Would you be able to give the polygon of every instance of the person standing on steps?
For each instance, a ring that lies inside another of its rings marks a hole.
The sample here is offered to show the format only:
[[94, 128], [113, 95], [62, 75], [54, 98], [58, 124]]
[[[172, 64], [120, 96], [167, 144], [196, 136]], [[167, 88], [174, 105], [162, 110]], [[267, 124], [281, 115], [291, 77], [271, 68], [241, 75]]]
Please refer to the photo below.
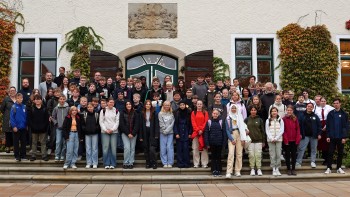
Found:
[[327, 129], [327, 141], [330, 145], [329, 146], [329, 153], [326, 174], [330, 174], [331, 173], [333, 157], [336, 146], [337, 148], [338, 155], [337, 160], [337, 173], [344, 174], [346, 173], [341, 169], [342, 163], [342, 162], [344, 151], [344, 144], [345, 144], [348, 137], [349, 137], [348, 133], [349, 129], [349, 121], [347, 113], [341, 108], [341, 103], [340, 99], [334, 99], [333, 102], [333, 107], [336, 108], [328, 113], [327, 118], [327, 123], [326, 121]]
[[1, 105], [0, 110], [3, 115], [2, 126], [2, 130], [5, 134], [5, 149], [6, 153], [10, 153], [10, 150], [13, 145], [13, 133], [12, 129], [10, 125], [10, 115], [11, 109], [14, 104], [16, 101], [16, 97], [17, 91], [16, 93], [16, 88], [12, 86], [12, 87], [9, 88], [8, 96], [5, 97]]

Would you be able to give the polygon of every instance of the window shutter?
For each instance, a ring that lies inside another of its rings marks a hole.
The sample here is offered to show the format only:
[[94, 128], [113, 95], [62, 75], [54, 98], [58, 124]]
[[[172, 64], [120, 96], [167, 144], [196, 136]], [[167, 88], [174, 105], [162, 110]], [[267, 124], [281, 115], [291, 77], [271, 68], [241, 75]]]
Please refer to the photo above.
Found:
[[186, 87], [191, 87], [191, 80], [196, 80], [198, 76], [203, 75], [203, 76], [209, 73], [213, 76], [213, 50], [204, 50], [206, 51], [201, 51], [190, 54], [185, 57], [185, 75]]
[[103, 77], [107, 78], [112, 77], [113, 81], [115, 78], [115, 76], [119, 68], [119, 57], [115, 55], [108, 52], [95, 50], [90, 51], [90, 79], [94, 79], [94, 73], [96, 72], [100, 72]]

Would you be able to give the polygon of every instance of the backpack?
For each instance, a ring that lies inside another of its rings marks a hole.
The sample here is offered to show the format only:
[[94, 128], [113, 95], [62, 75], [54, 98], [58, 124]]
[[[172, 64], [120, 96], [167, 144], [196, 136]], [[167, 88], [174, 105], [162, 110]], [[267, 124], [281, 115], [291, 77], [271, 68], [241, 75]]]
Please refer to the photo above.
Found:
[[[103, 112], [103, 116], [105, 116], [106, 109], [105, 108], [101, 111]], [[118, 109], [116, 109], [116, 114], [118, 114]]]
[[[211, 124], [211, 120], [209, 119], [207, 123], [208, 123], [208, 127], [210, 131]], [[221, 127], [222, 130], [222, 118], [221, 120], [220, 118], [219, 123]]]
[[[98, 123], [99, 114], [95, 112], [94, 114], [95, 114], [96, 123]], [[87, 113], [88, 112], [84, 112], [83, 115], [84, 120], [86, 123]]]

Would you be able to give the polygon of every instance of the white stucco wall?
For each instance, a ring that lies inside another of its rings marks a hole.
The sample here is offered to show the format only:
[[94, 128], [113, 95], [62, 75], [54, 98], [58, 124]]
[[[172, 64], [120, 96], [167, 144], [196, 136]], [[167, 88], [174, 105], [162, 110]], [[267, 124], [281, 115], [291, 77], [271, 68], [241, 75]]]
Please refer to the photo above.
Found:
[[[162, 0], [105, 0], [101, 1], [85, 0], [23, 0], [23, 8], [22, 12], [26, 21], [26, 30], [20, 34], [61, 34], [61, 43], [64, 43], [64, 34], [73, 29], [80, 26], [91, 26], [100, 35], [104, 38], [104, 50], [116, 54], [125, 49], [136, 45], [148, 43], [156, 43], [168, 45], [176, 48], [187, 54], [203, 50], [213, 49], [215, 56], [221, 57], [226, 62], [230, 64], [232, 52], [231, 39], [231, 34], [275, 34], [280, 29], [290, 23], [296, 22], [300, 16], [310, 14], [299, 23], [303, 26], [311, 26], [315, 24], [315, 10], [321, 10], [325, 12], [317, 21], [317, 23], [325, 24], [329, 29], [332, 35], [333, 42], [337, 43], [336, 36], [350, 34], [345, 28], [345, 21], [349, 19], [350, 2], [346, 0], [331, 1], [327, 0], [280, 1], [272, 0], [248, 0], [244, 1], [236, 0]], [[178, 3], [178, 38], [174, 39], [128, 39], [128, 3]], [[59, 56], [60, 65], [68, 67], [71, 55], [64, 51]], [[18, 73], [12, 73], [13, 78]], [[15, 80], [12, 85], [17, 85]]]

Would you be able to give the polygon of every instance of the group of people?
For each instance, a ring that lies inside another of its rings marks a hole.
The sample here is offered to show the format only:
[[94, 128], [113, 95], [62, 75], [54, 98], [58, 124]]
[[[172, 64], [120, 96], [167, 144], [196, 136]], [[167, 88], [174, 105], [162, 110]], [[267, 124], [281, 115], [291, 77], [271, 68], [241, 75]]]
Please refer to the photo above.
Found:
[[[77, 168], [76, 163], [82, 155], [86, 154], [86, 168], [97, 168], [100, 154], [105, 169], [115, 169], [117, 162], [117, 148], [123, 149], [124, 154], [123, 169], [132, 169], [135, 161], [135, 150], [138, 146], [143, 150], [146, 162], [145, 168], [157, 168], [157, 150], [160, 149], [160, 158], [164, 168], [172, 168], [174, 164], [174, 138], [176, 149], [176, 166], [180, 168], [199, 167], [207, 168], [209, 164], [208, 152], [211, 152], [210, 165], [213, 176], [222, 176], [222, 153], [228, 149], [226, 177], [230, 179], [232, 175], [241, 176], [243, 152], [248, 153], [251, 176], [262, 176], [262, 150], [269, 150], [272, 172], [273, 176], [280, 176], [281, 158], [285, 157], [288, 175], [296, 175], [296, 167], [300, 166], [306, 149], [310, 149], [311, 159], [311, 167], [315, 168], [317, 149], [321, 150], [327, 169], [325, 173], [331, 173], [334, 152], [337, 147], [338, 155], [336, 169], [338, 173], [346, 173], [341, 169], [344, 144], [348, 136], [349, 125], [347, 113], [341, 109], [341, 100], [335, 99], [332, 107], [326, 104], [326, 99], [320, 95], [315, 96], [315, 100], [309, 99], [307, 88], [297, 97], [298, 101], [294, 103], [294, 93], [288, 90], [276, 91], [276, 85], [269, 82], [265, 84], [257, 83], [255, 76], [251, 76], [247, 87], [241, 87], [238, 79], [222, 81], [212, 82], [210, 75], [199, 76], [196, 81], [191, 81], [191, 88], [186, 88], [184, 79], [180, 77], [177, 82], [173, 82], [170, 76], [165, 76], [163, 85], [157, 77], [152, 79], [151, 87], [146, 86], [146, 77], [142, 76], [124, 79], [122, 73], [117, 73], [115, 79], [105, 78], [97, 71], [89, 84], [86, 76], [81, 76], [79, 69], [74, 70], [72, 78], [65, 76], [65, 69], [61, 66], [59, 75], [53, 79], [52, 73], [46, 73], [44, 82], [40, 83], [39, 89], [30, 90], [28, 79], [22, 79], [22, 89], [17, 92], [15, 87], [11, 87], [1, 106], [1, 111], [4, 115], [2, 128], [5, 133], [7, 153], [13, 144], [15, 160], [19, 162], [26, 158], [26, 145], [31, 145], [31, 161], [36, 160], [37, 146], [40, 141], [42, 159], [48, 162], [50, 153], [54, 151], [56, 162], [64, 162], [63, 168]], [[193, 164], [190, 163], [190, 143], [193, 153]]]

